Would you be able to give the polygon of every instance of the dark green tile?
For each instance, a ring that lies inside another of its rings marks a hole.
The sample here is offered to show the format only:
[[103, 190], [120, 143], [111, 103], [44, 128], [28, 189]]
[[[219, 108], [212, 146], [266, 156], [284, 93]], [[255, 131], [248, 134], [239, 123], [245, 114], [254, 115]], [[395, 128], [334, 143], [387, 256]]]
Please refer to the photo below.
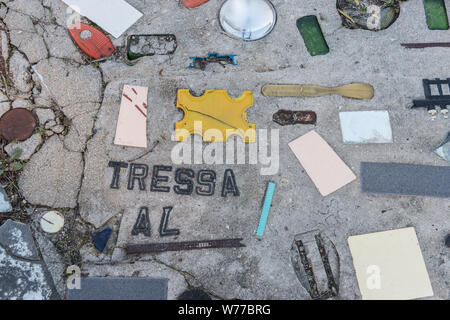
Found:
[[297, 20], [297, 27], [300, 32], [302, 36], [308, 51], [312, 56], [319, 55], [323, 55], [329, 53], [329, 48], [324, 37], [319, 23], [316, 16], [310, 15], [301, 18]]

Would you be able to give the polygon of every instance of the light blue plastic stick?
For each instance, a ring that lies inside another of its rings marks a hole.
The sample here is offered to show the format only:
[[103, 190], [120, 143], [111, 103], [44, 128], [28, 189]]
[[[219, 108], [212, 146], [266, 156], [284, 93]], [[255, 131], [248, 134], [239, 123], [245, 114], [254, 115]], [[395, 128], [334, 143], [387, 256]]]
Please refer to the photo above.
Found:
[[275, 188], [276, 184], [274, 182], [270, 182], [269, 181], [268, 186], [266, 191], [264, 204], [259, 224], [256, 235], [259, 236], [263, 236], [264, 232], [266, 226], [269, 213]]

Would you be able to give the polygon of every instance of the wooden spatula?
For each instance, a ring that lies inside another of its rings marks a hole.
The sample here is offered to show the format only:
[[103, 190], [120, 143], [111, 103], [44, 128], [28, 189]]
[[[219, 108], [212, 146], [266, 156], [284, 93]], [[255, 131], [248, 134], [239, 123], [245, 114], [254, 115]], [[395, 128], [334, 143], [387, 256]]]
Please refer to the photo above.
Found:
[[264, 96], [279, 97], [318, 97], [326, 95], [337, 94], [347, 98], [360, 99], [372, 99], [374, 95], [374, 88], [370, 84], [358, 83], [353, 83], [333, 88], [311, 85], [265, 85], [262, 89], [262, 93]]

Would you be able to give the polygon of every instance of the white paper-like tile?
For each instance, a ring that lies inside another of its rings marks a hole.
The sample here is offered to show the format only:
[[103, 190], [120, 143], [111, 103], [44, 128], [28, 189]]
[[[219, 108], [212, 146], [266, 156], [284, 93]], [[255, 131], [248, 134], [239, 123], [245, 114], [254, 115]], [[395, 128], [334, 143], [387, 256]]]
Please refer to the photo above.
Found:
[[382, 143], [391, 143], [393, 142], [391, 126], [388, 111], [359, 111], [357, 112], [342, 112], [339, 114], [343, 139], [344, 144], [359, 144]]
[[81, 15], [89, 19], [116, 38], [118, 38], [139, 19], [141, 18], [143, 14], [123, 0], [61, 0]]
[[433, 291], [414, 227], [348, 237], [348, 241], [359, 286], [363, 300], [401, 300], [414, 299], [433, 296]]
[[123, 146], [147, 148], [147, 108], [148, 88], [146, 87], [125, 85], [123, 89], [122, 97], [116, 131], [114, 144]]

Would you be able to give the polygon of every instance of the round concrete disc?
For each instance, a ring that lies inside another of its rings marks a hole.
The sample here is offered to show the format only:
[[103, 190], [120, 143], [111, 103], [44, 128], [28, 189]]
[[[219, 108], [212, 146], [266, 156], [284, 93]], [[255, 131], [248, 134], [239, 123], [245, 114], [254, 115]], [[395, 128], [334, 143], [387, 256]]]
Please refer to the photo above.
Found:
[[18, 108], [9, 111], [4, 114], [0, 119], [0, 135], [9, 142], [17, 140], [18, 141], [22, 141], [28, 139], [32, 134], [37, 125], [37, 120], [35, 116], [28, 110], [23, 108]]
[[40, 223], [41, 227], [44, 232], [51, 233], [56, 233], [60, 231], [63, 228], [64, 224], [64, 218], [59, 212], [55, 211], [49, 211], [41, 218]]

